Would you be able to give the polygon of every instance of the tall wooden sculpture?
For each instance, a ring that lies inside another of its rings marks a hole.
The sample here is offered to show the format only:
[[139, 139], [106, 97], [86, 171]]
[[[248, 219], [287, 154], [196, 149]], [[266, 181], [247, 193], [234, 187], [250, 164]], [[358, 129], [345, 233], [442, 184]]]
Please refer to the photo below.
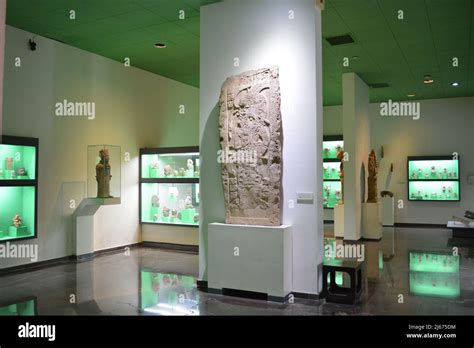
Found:
[[111, 172], [111, 167], [109, 163], [110, 159], [109, 155], [109, 151], [107, 149], [103, 149], [99, 151], [100, 161], [96, 166], [96, 177], [98, 188], [97, 198], [111, 198], [110, 191], [110, 181], [112, 177]]
[[368, 169], [369, 173], [368, 180], [368, 194], [367, 203], [378, 203], [377, 182], [378, 168], [378, 164], [374, 150], [372, 150], [369, 155], [368, 162]]
[[340, 164], [340, 168], [339, 175], [341, 183], [341, 202], [343, 205], [344, 201], [344, 151], [343, 149], [339, 149], [337, 153], [337, 158], [341, 161]]

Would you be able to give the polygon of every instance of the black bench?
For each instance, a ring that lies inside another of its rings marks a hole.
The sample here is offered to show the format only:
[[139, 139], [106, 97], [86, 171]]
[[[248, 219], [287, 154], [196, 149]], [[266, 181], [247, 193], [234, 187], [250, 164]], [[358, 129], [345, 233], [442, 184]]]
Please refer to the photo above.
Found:
[[[362, 292], [362, 270], [363, 262], [361, 262], [350, 260], [339, 260], [336, 262], [328, 262], [323, 265], [323, 287], [322, 296], [329, 302], [354, 305], [359, 300]], [[348, 274], [350, 278], [350, 287], [342, 287], [336, 284], [336, 272], [343, 272]], [[328, 280], [328, 274], [330, 279]]]

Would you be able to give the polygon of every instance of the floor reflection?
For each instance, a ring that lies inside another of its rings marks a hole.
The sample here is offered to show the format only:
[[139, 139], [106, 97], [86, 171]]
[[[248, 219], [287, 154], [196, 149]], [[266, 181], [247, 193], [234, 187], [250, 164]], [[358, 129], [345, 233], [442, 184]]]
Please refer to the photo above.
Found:
[[166, 315], [199, 315], [198, 302], [199, 298], [195, 278], [191, 276], [158, 273], [146, 270], [140, 270], [140, 311], [147, 314]]

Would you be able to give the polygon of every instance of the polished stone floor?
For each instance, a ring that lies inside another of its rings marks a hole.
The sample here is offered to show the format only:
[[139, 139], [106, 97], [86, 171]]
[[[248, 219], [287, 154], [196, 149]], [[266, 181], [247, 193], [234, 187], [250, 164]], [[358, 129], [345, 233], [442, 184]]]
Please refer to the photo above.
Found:
[[[459, 268], [452, 271], [457, 262], [431, 251], [452, 251], [451, 231], [442, 229], [384, 228], [384, 238], [379, 242], [365, 241], [364, 291], [360, 303], [354, 306], [327, 303], [323, 300], [314, 301], [297, 299], [292, 303], [283, 304], [210, 294], [197, 291], [195, 281], [198, 271], [198, 256], [194, 254], [173, 252], [149, 248], [133, 248], [128, 256], [124, 253], [102, 254], [91, 261], [79, 263], [67, 263], [30, 272], [0, 276], [0, 315], [13, 314], [62, 315], [281, 315], [385, 315], [393, 314], [424, 315], [474, 315], [474, 248], [456, 242], [459, 249]], [[325, 236], [330, 238], [332, 234], [332, 225], [326, 225]], [[410, 251], [423, 251], [410, 257]], [[410, 259], [413, 264], [410, 273]]]

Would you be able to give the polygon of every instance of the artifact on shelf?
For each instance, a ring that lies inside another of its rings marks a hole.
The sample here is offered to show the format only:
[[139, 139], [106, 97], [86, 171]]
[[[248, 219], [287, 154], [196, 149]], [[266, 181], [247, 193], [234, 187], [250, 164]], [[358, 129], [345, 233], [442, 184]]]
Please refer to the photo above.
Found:
[[180, 168], [178, 174], [179, 176], [184, 177], [186, 174], [186, 172], [184, 168]]
[[169, 217], [170, 215], [170, 209], [168, 207], [164, 206], [162, 210], [163, 217]]
[[25, 168], [23, 167], [21, 167], [17, 169], [16, 172], [17, 176], [27, 176], [27, 172]]
[[277, 226], [281, 224], [282, 164], [282, 125], [280, 105], [281, 101], [278, 66], [244, 73], [228, 78], [223, 84], [219, 100], [220, 113], [219, 120], [220, 144], [221, 150], [226, 152], [235, 151], [251, 154], [257, 161], [235, 161], [221, 164], [221, 172], [224, 191], [226, 214], [226, 223], [235, 224]]
[[368, 178], [368, 195], [367, 202], [370, 203], [377, 203], [378, 201], [377, 179], [378, 171], [378, 165], [375, 152], [372, 150], [369, 155], [368, 162], [368, 169], [369, 173]]
[[7, 157], [5, 160], [5, 169], [8, 170], [13, 170], [13, 158], [11, 157]]
[[171, 176], [172, 174], [172, 169], [170, 165], [165, 165], [164, 168], [164, 175], [167, 176]]
[[157, 195], [153, 195], [152, 198], [152, 207], [156, 207], [156, 208], [160, 207], [160, 200], [158, 196]]
[[98, 186], [97, 191], [97, 198], [111, 198], [110, 191], [110, 182], [112, 177], [111, 172], [110, 160], [109, 153], [108, 149], [103, 149], [99, 151], [100, 161], [96, 166], [96, 178]]
[[22, 224], [22, 219], [20, 215], [19, 214], [15, 214], [12, 220], [13, 224], [16, 228], [19, 228]]
[[340, 204], [344, 204], [344, 150], [341, 148], [340, 147], [337, 153], [337, 159], [341, 160], [340, 161], [340, 166], [339, 175], [341, 183], [341, 197]]
[[386, 197], [386, 196], [390, 197], [394, 197], [394, 196], [393, 192], [386, 190], [382, 191], [381, 192], [381, 197]]
[[194, 208], [193, 204], [192, 203], [192, 198], [189, 196], [187, 196], [184, 203], [185, 205], [185, 209], [190, 209]]

